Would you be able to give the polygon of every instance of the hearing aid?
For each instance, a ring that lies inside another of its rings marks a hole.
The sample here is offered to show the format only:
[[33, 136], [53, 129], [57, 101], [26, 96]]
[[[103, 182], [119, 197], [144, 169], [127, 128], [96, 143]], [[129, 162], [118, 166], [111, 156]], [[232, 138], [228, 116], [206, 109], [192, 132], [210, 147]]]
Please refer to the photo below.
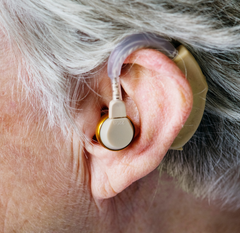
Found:
[[97, 126], [96, 131], [96, 137], [99, 143], [109, 150], [118, 151], [123, 149], [130, 145], [134, 137], [134, 126], [131, 120], [127, 115], [125, 105], [122, 99], [121, 88], [119, 77], [121, 73], [122, 66], [126, 58], [133, 52], [141, 48], [150, 48], [155, 49], [163, 53], [175, 62], [175, 63], [185, 75], [188, 80], [193, 92], [193, 108], [185, 124], [178, 135], [175, 139], [170, 149], [178, 150], [182, 150], [182, 147], [186, 144], [196, 131], [201, 121], [205, 107], [206, 95], [208, 90], [208, 86], [205, 78], [198, 64], [192, 55], [185, 47], [181, 45], [176, 49], [170, 41], [158, 35], [150, 33], [142, 33], [128, 36], [117, 45], [110, 55], [107, 68], [109, 78], [111, 78], [113, 98], [110, 102], [108, 116], [103, 116]]

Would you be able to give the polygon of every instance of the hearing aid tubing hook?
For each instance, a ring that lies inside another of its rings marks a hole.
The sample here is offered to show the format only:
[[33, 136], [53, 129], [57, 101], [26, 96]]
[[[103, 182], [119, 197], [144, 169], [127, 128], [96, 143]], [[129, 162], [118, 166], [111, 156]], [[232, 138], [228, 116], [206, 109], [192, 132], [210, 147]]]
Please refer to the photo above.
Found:
[[109, 58], [108, 63], [108, 75], [112, 82], [113, 100], [122, 100], [121, 88], [120, 84], [119, 77], [121, 73], [121, 69], [124, 61], [131, 53], [141, 48], [153, 48], [159, 50], [172, 59], [177, 55], [177, 51], [173, 45], [166, 39], [160, 36], [154, 34], [148, 33], [143, 33], [139, 34], [135, 34], [125, 38], [124, 40], [119, 43], [117, 47], [113, 50]]

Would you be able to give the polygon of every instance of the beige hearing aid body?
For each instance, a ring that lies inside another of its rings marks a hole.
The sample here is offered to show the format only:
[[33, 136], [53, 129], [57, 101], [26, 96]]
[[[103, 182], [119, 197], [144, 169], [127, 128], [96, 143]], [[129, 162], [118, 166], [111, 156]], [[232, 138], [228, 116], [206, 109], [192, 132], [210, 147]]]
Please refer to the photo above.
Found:
[[175, 63], [185, 75], [191, 87], [193, 94], [193, 105], [192, 110], [186, 122], [171, 146], [170, 149], [181, 150], [183, 146], [187, 143], [196, 131], [201, 121], [204, 112], [206, 99], [206, 95], [208, 90], [208, 87], [205, 76], [203, 74], [198, 64], [192, 54], [182, 45], [178, 47], [178, 54], [173, 60]]
[[172, 59], [185, 75], [189, 82], [193, 92], [193, 107], [189, 117], [182, 129], [169, 149], [182, 150], [182, 147], [186, 144], [196, 131], [199, 125], [203, 115], [208, 87], [204, 76], [199, 66], [194, 58], [184, 46], [180, 46], [177, 51], [172, 44], [164, 38], [150, 33], [144, 33], [142, 34], [135, 34], [124, 39], [113, 51], [110, 56], [108, 63], [108, 75], [112, 81], [113, 99], [110, 103], [109, 108], [109, 116], [104, 116], [100, 121], [96, 129], [96, 138], [106, 149], [117, 151], [125, 148], [132, 142], [134, 135], [134, 127], [132, 122], [126, 115], [126, 110], [124, 102], [122, 100], [120, 83], [119, 78], [121, 72], [121, 68], [124, 61], [132, 52], [140, 48], [147, 47], [158, 49]]

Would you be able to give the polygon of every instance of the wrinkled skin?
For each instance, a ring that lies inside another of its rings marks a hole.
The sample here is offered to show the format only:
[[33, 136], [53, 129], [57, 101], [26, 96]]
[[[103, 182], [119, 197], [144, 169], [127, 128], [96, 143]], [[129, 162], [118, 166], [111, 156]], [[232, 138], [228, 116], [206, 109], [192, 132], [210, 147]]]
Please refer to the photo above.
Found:
[[[156, 164], [145, 164], [150, 167], [148, 171], [139, 175], [134, 178], [135, 182], [129, 181], [117, 181], [116, 189], [112, 180], [108, 181], [115, 192], [108, 191], [109, 185], [104, 194], [100, 188], [102, 180], [98, 177], [98, 184], [93, 181], [102, 171], [96, 169], [97, 165], [93, 165], [96, 151], [104, 151], [95, 143], [92, 147], [85, 142], [81, 143], [75, 133], [67, 139], [61, 135], [60, 131], [57, 127], [50, 129], [43, 124], [45, 118], [38, 108], [38, 100], [26, 98], [24, 90], [17, 82], [16, 74], [17, 68], [11, 65], [13, 57], [9, 55], [5, 60], [5, 68], [1, 70], [0, 105], [0, 186], [0, 232], [7, 232], [100, 232], [162, 232], [166, 233], [183, 232], [225, 232], [239, 232], [240, 228], [239, 217], [240, 212], [223, 211], [211, 205], [205, 200], [201, 200], [183, 192], [176, 187], [174, 180], [165, 175], [160, 178], [156, 168], [171, 142], [169, 142]], [[80, 113], [78, 121], [85, 124], [79, 124], [83, 131], [91, 138], [93, 133], [86, 128], [85, 115]], [[137, 135], [141, 131], [139, 117], [134, 117], [138, 114], [133, 110], [130, 114], [137, 128]], [[136, 75], [142, 72], [137, 66], [125, 75]], [[82, 106], [88, 105], [94, 98], [91, 94], [84, 101]], [[123, 77], [123, 85], [127, 92], [129, 85]], [[132, 103], [131, 99], [125, 98], [129, 110]], [[151, 140], [151, 131], [148, 135]]]

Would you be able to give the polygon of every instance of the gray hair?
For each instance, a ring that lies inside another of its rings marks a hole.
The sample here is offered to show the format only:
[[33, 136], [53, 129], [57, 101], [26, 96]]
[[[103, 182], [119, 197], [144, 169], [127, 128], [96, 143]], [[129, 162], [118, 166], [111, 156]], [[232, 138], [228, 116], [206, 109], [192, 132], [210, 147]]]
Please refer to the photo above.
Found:
[[19, 72], [19, 79], [24, 84], [29, 96], [34, 96], [41, 100], [41, 109], [46, 114], [49, 127], [57, 125], [65, 132], [71, 127], [75, 127], [74, 114], [85, 95], [91, 90], [91, 84], [96, 72], [105, 64], [110, 53], [118, 42], [126, 36], [134, 33], [149, 32], [157, 34], [178, 42], [186, 46], [194, 55], [207, 79], [209, 87], [205, 112], [200, 127], [194, 136], [181, 152], [169, 151], [160, 165], [159, 169], [166, 172], [177, 180], [180, 186], [186, 191], [191, 192], [196, 196], [207, 197], [211, 200], [217, 200], [221, 199], [223, 204], [233, 204], [236, 208], [240, 207], [239, 153], [240, 124], [240, 43], [240, 4], [233, 0], [126, 0], [117, 1], [111, 0], [106, 1], [92, 0], [23, 0], [19, 1], [11, 0], [0, 0], [0, 25], [14, 52], [20, 51], [22, 58], [18, 60]]

